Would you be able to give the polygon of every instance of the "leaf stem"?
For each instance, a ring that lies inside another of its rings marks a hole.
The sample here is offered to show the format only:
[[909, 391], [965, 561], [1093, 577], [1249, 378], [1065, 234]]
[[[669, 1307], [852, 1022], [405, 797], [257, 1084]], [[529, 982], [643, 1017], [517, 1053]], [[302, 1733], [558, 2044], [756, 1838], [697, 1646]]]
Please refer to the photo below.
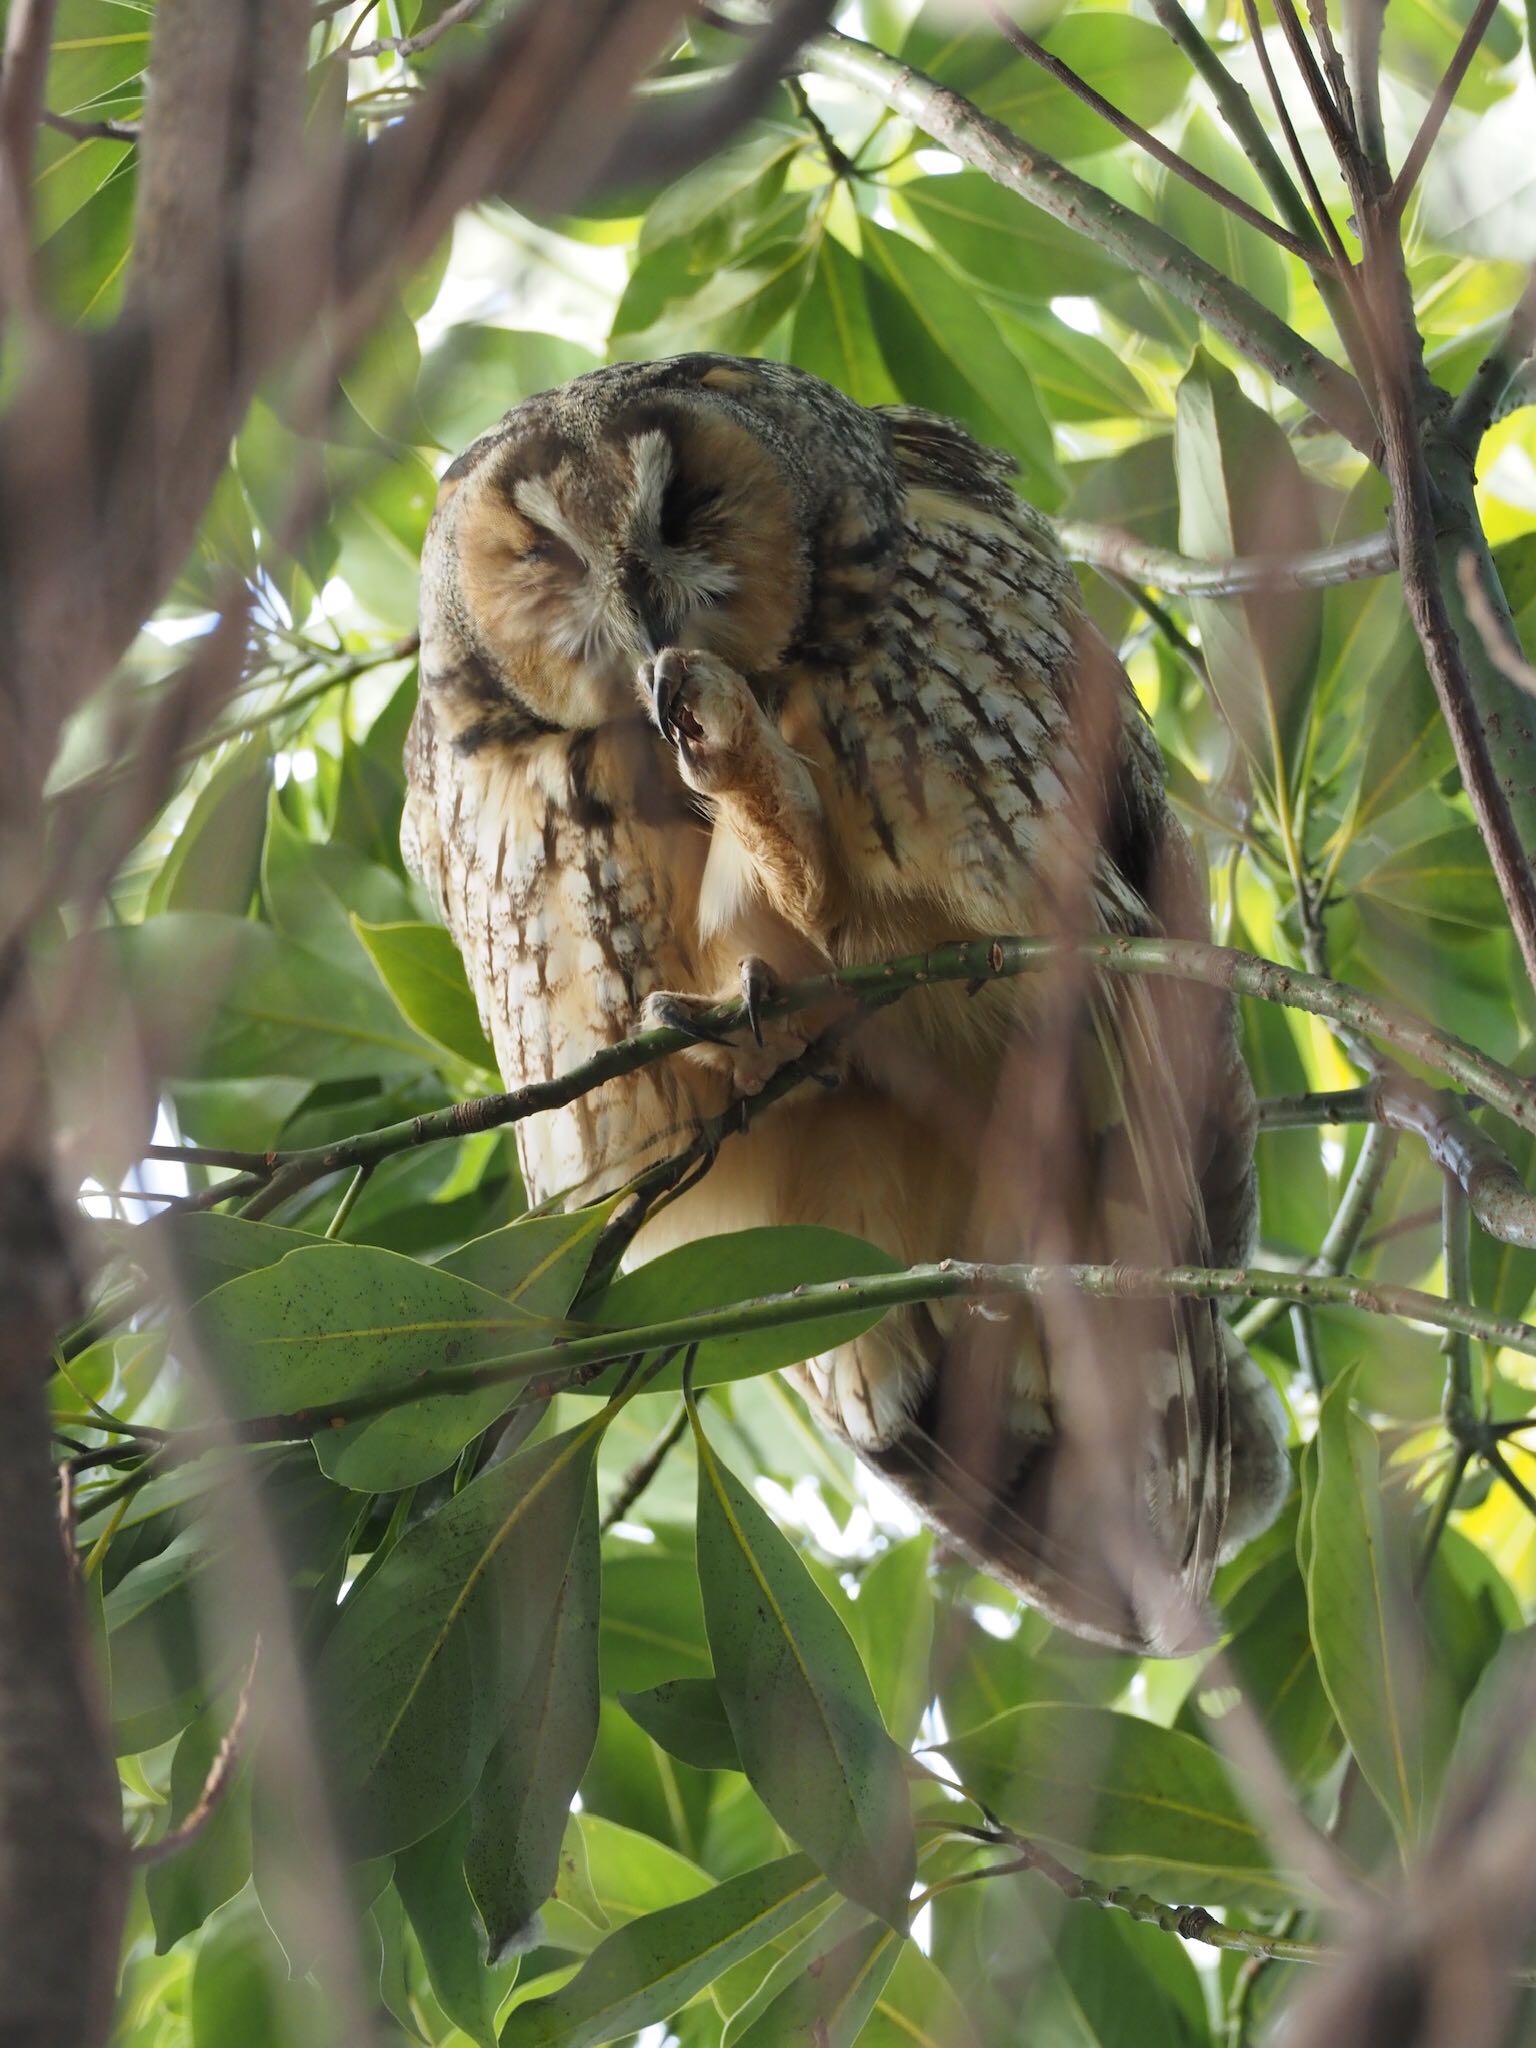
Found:
[[[1536, 1326], [1413, 1289], [1347, 1276], [1318, 1276], [1261, 1269], [1169, 1266], [990, 1264], [945, 1260], [897, 1271], [813, 1284], [623, 1330], [598, 1330], [519, 1351], [505, 1358], [421, 1374], [405, 1384], [247, 1420], [235, 1428], [241, 1441], [288, 1441], [427, 1399], [467, 1396], [494, 1386], [530, 1381], [537, 1375], [582, 1372], [589, 1381], [598, 1369], [638, 1355], [836, 1316], [865, 1314], [937, 1299], [1036, 1296], [1062, 1288], [1096, 1299], [1201, 1299], [1250, 1298], [1349, 1308], [1465, 1333], [1536, 1358]], [[189, 1429], [170, 1446], [186, 1456], [204, 1447], [205, 1432]]]

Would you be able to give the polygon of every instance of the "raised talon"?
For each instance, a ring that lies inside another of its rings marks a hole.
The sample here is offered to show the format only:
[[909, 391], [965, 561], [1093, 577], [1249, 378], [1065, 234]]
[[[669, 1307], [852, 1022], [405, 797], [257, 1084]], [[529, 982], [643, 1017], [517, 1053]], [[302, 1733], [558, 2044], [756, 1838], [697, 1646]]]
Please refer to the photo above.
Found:
[[773, 997], [778, 987], [777, 977], [767, 963], [755, 956], [746, 956], [740, 963], [739, 968], [743, 1007], [754, 1040], [760, 1048], [764, 1045], [761, 1014], [762, 1005]]
[[669, 647], [642, 668], [642, 681], [650, 700], [653, 719], [660, 733], [671, 744], [677, 744], [681, 738], [701, 738], [703, 729], [686, 704], [680, 701], [688, 680], [688, 658], [685, 650]]

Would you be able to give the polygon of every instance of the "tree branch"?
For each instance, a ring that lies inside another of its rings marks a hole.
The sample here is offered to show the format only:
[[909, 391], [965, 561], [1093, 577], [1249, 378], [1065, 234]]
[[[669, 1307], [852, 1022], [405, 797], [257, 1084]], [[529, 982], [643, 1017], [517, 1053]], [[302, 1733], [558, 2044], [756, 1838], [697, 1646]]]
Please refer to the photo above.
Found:
[[353, 59], [372, 58], [392, 54], [402, 56], [414, 55], [430, 47], [451, 29], [469, 19], [480, 10], [485, 0], [453, 0], [437, 19], [426, 27], [409, 35], [381, 38], [371, 43], [355, 46], [346, 54]]
[[963, 96], [859, 41], [833, 31], [808, 47], [804, 60], [814, 68], [869, 91], [963, 160], [1100, 246], [1180, 300], [1365, 454], [1375, 446], [1376, 434], [1362, 391], [1352, 377], [1246, 292], [1165, 231], [1131, 211], [983, 113]]
[[[945, 1260], [897, 1271], [813, 1284], [622, 1330], [602, 1330], [523, 1349], [508, 1357], [416, 1376], [406, 1383], [330, 1400], [321, 1397], [298, 1411], [255, 1416], [233, 1425], [239, 1440], [252, 1443], [294, 1441], [420, 1401], [469, 1396], [494, 1387], [548, 1380], [553, 1391], [576, 1373], [587, 1386], [607, 1367], [644, 1354], [690, 1347], [720, 1338], [792, 1326], [832, 1315], [877, 1312], [934, 1300], [1034, 1297], [1065, 1289], [1090, 1299], [1250, 1299], [1349, 1309], [1453, 1331], [1536, 1358], [1536, 1326], [1415, 1289], [1344, 1276], [1317, 1276], [1264, 1269], [1169, 1266], [991, 1264]], [[173, 1436], [168, 1450], [183, 1457], [197, 1455], [209, 1440], [204, 1430], [190, 1429]]]
[[[1078, 958], [1112, 974], [1149, 974], [1193, 981], [1321, 1016], [1339, 1028], [1370, 1034], [1455, 1080], [1525, 1129], [1536, 1131], [1536, 1086], [1452, 1034], [1441, 1032], [1401, 1008], [1333, 981], [1227, 948], [1181, 940], [1098, 938], [1077, 941], [1002, 937], [956, 943], [887, 962], [844, 969], [785, 986], [760, 1007], [763, 1017], [793, 1014], [845, 997], [864, 1005], [889, 1001], [916, 987], [954, 981], [977, 984], [1039, 970], [1060, 957]], [[688, 1048], [695, 1039], [679, 1029], [654, 1029], [618, 1041], [562, 1076], [479, 1097], [325, 1146], [260, 1155], [247, 1169], [191, 1199], [198, 1208], [259, 1195], [263, 1213], [313, 1181], [427, 1144], [492, 1130], [564, 1105], [596, 1087]], [[700, 1013], [697, 1023], [712, 1033], [744, 1032], [748, 1027], [744, 1007], [733, 1002]]]
[[1393, 184], [1381, 203], [1387, 218], [1395, 219], [1403, 212], [1454, 101], [1463, 78], [1497, 10], [1498, 0], [1480, 0], [1463, 32], [1448, 68], [1436, 89], [1428, 109]]
[[1007, 41], [1164, 168], [1312, 268], [1333, 274], [1335, 267], [1326, 250], [1262, 214], [1239, 195], [1201, 170], [1117, 107], [1065, 63], [1012, 21], [998, 4], [987, 8], [992, 20]]
[[1057, 540], [1068, 557], [1163, 590], [1204, 597], [1223, 597], [1289, 589], [1329, 587], [1394, 573], [1397, 565], [1394, 538], [1386, 532], [1291, 555], [1238, 557], [1221, 560], [1201, 560], [1147, 545], [1122, 529], [1067, 519], [1054, 521]]
[[30, 316], [35, 310], [32, 283], [32, 166], [52, 37], [56, 0], [13, 0], [5, 25], [3, 57], [0, 61], [0, 321], [10, 310]]
[[135, 1846], [131, 1860], [141, 1868], [165, 1861], [186, 1847], [203, 1831], [227, 1792], [240, 1759], [241, 1747], [250, 1708], [260, 1648], [258, 1636], [229, 1727], [215, 1753], [197, 1799], [186, 1815], [157, 1839]]
[[1536, 270], [1533, 270], [1500, 338], [1488, 355], [1482, 359], [1464, 390], [1455, 398], [1443, 429], [1447, 438], [1473, 460], [1481, 441], [1496, 416], [1511, 381], [1536, 348]]

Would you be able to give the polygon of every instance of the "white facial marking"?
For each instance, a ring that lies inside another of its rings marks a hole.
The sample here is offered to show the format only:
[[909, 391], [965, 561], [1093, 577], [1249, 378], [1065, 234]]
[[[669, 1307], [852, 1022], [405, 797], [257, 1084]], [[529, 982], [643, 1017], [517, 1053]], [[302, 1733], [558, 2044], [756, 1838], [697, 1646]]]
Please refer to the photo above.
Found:
[[644, 523], [654, 532], [658, 524], [663, 493], [673, 473], [674, 464], [672, 449], [665, 435], [659, 429], [649, 429], [631, 438], [628, 445], [634, 472], [634, 502], [638, 523]]
[[521, 512], [536, 524], [565, 542], [585, 559], [585, 552], [577, 535], [565, 517], [556, 495], [546, 477], [517, 482], [514, 492], [514, 501]]

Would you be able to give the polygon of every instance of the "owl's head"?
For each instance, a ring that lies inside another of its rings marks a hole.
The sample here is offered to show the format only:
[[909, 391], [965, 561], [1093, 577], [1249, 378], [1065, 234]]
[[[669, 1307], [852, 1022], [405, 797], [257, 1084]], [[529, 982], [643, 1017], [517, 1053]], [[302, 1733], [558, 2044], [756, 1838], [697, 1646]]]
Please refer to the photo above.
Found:
[[749, 677], [768, 675], [796, 643], [820, 633], [829, 596], [847, 606], [875, 589], [895, 545], [898, 503], [885, 435], [877, 417], [816, 378], [776, 365], [716, 356], [689, 356], [662, 363], [614, 365], [524, 402], [448, 468], [423, 556], [422, 676], [454, 733], [506, 739], [545, 728], [585, 729], [634, 712], [636, 666], [670, 644], [715, 652]]

